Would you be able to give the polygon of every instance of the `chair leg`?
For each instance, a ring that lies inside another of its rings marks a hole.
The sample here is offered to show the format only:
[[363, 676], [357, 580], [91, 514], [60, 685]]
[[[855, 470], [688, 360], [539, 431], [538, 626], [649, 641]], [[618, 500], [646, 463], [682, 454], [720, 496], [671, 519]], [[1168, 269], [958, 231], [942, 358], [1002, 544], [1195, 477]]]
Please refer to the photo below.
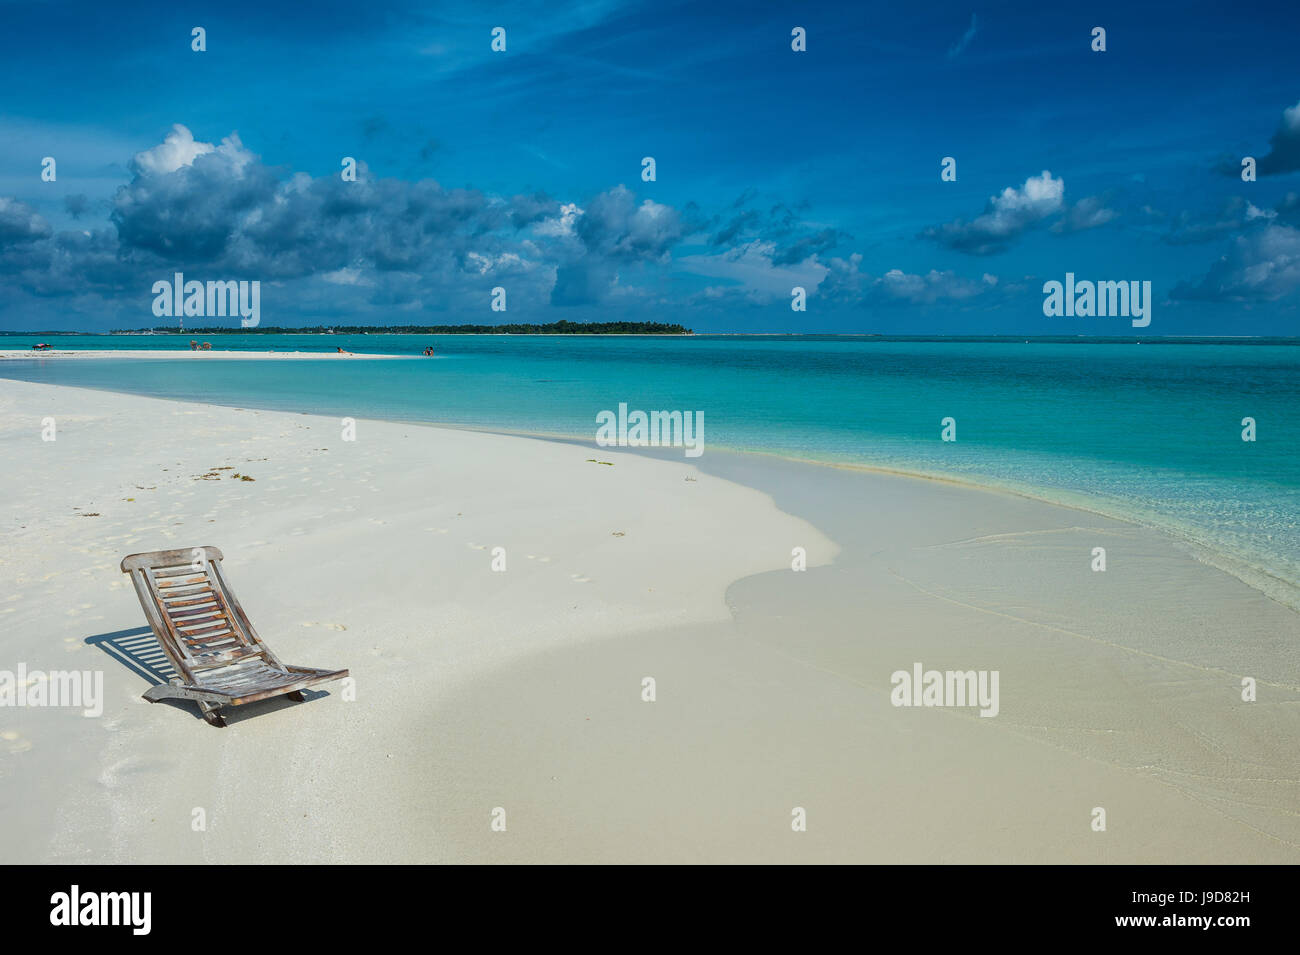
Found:
[[223, 718], [218, 711], [218, 707], [202, 702], [199, 704], [204, 720], [214, 727], [224, 728], [227, 725]]
[[153, 685], [142, 695], [144, 699], [151, 703], [155, 703], [163, 699], [169, 698], [171, 687], [167, 684]]
[[297, 690], [286, 694], [289, 699], [296, 702], [305, 702], [306, 698], [301, 690]]

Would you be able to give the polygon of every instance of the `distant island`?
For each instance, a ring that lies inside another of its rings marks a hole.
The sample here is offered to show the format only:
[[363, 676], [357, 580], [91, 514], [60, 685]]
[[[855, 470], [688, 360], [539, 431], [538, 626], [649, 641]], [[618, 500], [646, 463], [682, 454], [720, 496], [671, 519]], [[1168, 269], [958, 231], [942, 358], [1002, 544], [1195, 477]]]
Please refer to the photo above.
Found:
[[113, 330], [109, 334], [120, 335], [145, 334], [170, 334], [182, 336], [194, 336], [232, 334], [427, 334], [452, 335], [461, 334], [563, 335], [694, 335], [693, 331], [681, 325], [653, 322], [600, 322], [586, 323], [559, 321], [547, 324], [463, 325], [345, 326], [289, 328], [272, 326], [261, 326], [254, 328], [230, 327], [199, 327], [181, 330], [171, 326], [132, 330]]

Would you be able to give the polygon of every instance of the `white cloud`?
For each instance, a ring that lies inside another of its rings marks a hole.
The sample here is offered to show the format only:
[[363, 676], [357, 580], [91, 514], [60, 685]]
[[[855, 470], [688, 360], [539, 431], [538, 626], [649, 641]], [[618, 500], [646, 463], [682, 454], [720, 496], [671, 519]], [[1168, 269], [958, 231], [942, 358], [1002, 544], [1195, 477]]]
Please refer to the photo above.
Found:
[[1064, 180], [1053, 176], [1045, 169], [1040, 175], [1029, 177], [1021, 188], [1007, 187], [998, 195], [991, 197], [983, 213], [972, 221], [958, 220], [925, 230], [922, 235], [955, 249], [979, 255], [986, 255], [1004, 251], [1012, 240], [1031, 227], [1063, 210]]
[[504, 252], [496, 256], [484, 255], [474, 251], [469, 251], [466, 256], [467, 261], [471, 267], [471, 271], [476, 271], [481, 275], [486, 275], [490, 272], [521, 271], [526, 271], [534, 267], [532, 263], [513, 252]]
[[1286, 131], [1294, 133], [1300, 133], [1300, 101], [1296, 105], [1284, 109], [1283, 116], [1282, 126]]
[[212, 144], [195, 140], [190, 130], [182, 124], [175, 124], [161, 144], [136, 154], [134, 161], [134, 170], [145, 175], [164, 175], [192, 165], [199, 156], [216, 153], [225, 158], [237, 175], [257, 157], [243, 147], [237, 133], [233, 133], [224, 139], [219, 147]]
[[1214, 263], [1200, 282], [1195, 285], [1181, 283], [1172, 293], [1173, 298], [1236, 302], [1263, 302], [1274, 301], [1300, 291], [1300, 231], [1286, 226], [1270, 225], [1247, 236], [1237, 236], [1227, 253]]
[[365, 277], [359, 268], [342, 268], [334, 271], [324, 273], [320, 276], [326, 282], [337, 285], [350, 286], [373, 286], [374, 282]]
[[999, 278], [991, 273], [983, 273], [979, 281], [964, 278], [949, 270], [940, 271], [932, 269], [924, 273], [908, 273], [897, 267], [877, 277], [861, 270], [863, 255], [855, 252], [846, 259], [837, 257], [830, 260], [829, 274], [818, 293], [828, 301], [851, 304], [864, 302], [875, 305], [932, 305], [940, 302], [959, 303], [998, 293]]
[[1030, 176], [1019, 190], [1007, 186], [1001, 195], [991, 198], [992, 209], [991, 214], [996, 218], [1011, 218], [1028, 212], [1040, 217], [1044, 216], [1059, 209], [1064, 195], [1064, 179], [1053, 179], [1049, 170], [1045, 170], [1037, 177]]
[[1112, 209], [1105, 207], [1101, 199], [1097, 197], [1086, 197], [1073, 205], [1062, 218], [1052, 225], [1053, 233], [1064, 233], [1084, 231], [1103, 225], [1117, 218], [1119, 213]]
[[960, 278], [950, 271], [931, 270], [925, 274], [908, 274], [899, 269], [891, 269], [876, 282], [880, 289], [891, 298], [900, 299], [915, 304], [932, 304], [941, 300], [959, 301], [973, 298], [997, 283], [997, 278], [986, 273], [981, 283]]
[[755, 293], [765, 296], [788, 297], [795, 286], [803, 287], [811, 293], [824, 279], [829, 269], [812, 258], [796, 265], [782, 266], [774, 265], [773, 258], [776, 248], [774, 243], [756, 240], [729, 252], [717, 255], [695, 255], [678, 257], [676, 264], [687, 272], [714, 278], [730, 279]]
[[558, 237], [574, 236], [574, 222], [585, 212], [575, 203], [561, 204], [559, 216], [548, 218], [536, 224], [533, 228], [536, 233], [543, 236]]

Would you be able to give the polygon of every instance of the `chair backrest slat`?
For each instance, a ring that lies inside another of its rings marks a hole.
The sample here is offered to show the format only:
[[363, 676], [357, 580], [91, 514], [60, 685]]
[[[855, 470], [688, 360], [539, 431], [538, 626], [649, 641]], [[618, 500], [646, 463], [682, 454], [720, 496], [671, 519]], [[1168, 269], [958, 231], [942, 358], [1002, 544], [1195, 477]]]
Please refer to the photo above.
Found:
[[196, 674], [214, 671], [259, 656], [279, 667], [279, 663], [259, 639], [228, 586], [220, 567], [222, 553], [214, 546], [134, 554], [122, 560], [122, 571], [129, 573], [150, 626], [171, 663], [190, 684], [196, 681]]

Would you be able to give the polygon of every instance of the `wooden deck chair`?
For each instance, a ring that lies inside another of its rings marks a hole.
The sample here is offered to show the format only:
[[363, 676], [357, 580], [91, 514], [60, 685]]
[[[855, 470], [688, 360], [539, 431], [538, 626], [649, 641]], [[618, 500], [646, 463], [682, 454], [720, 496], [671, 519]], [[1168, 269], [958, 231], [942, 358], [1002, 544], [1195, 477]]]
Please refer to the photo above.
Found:
[[207, 722], [218, 727], [226, 725], [218, 710], [224, 706], [236, 706], [284, 694], [303, 702], [303, 688], [348, 676], [348, 670], [326, 670], [287, 666], [262, 642], [230, 588], [221, 569], [222, 552], [214, 546], [131, 554], [121, 562], [121, 571], [129, 574], [153, 633], [179, 676], [169, 684], [152, 686], [143, 696], [150, 702], [171, 698], [195, 700]]

